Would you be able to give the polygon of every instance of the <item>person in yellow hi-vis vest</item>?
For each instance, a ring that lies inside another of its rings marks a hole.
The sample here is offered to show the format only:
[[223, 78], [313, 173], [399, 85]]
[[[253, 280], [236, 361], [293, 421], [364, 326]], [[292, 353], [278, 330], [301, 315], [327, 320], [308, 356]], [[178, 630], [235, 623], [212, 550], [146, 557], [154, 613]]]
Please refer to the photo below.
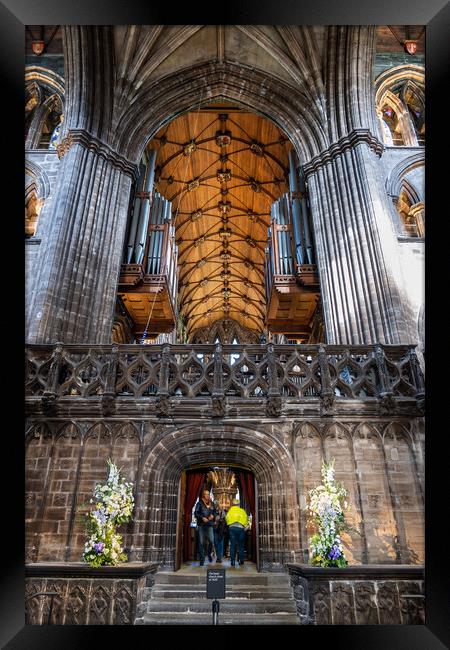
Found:
[[244, 565], [244, 546], [246, 529], [248, 525], [248, 520], [247, 513], [239, 505], [239, 499], [233, 499], [233, 504], [226, 516], [226, 521], [229, 530], [230, 544], [230, 550], [231, 566], [235, 566], [236, 545], [238, 552], [239, 564]]

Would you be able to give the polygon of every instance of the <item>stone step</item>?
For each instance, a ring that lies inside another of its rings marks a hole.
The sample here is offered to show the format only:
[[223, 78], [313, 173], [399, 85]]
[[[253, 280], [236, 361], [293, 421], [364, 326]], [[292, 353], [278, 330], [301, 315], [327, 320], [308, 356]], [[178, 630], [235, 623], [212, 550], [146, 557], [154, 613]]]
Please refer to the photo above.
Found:
[[[300, 622], [297, 616], [290, 613], [279, 614], [255, 613], [249, 613], [240, 615], [224, 613], [220, 610], [218, 620], [218, 625], [299, 625]], [[148, 613], [144, 615], [143, 619], [138, 620], [136, 624], [161, 625], [212, 625], [212, 611], [208, 613], [194, 613], [190, 612], [183, 615], [178, 613], [176, 614], [167, 615], [160, 613]]]
[[[226, 585], [285, 585], [289, 583], [289, 579], [286, 573], [240, 573], [230, 569], [226, 571]], [[206, 570], [203, 574], [194, 574], [174, 572], [157, 572], [155, 576], [155, 585], [163, 584], [206, 585]]]
[[[292, 594], [291, 588], [279, 586], [244, 586], [237, 585], [226, 588], [226, 598], [269, 599], [289, 599]], [[151, 598], [157, 598], [206, 598], [206, 589], [197, 585], [157, 585], [152, 589]]]
[[[227, 614], [283, 614], [287, 613], [295, 615], [297, 611], [295, 601], [286, 599], [273, 600], [269, 599], [258, 600], [244, 599], [220, 600], [220, 611]], [[151, 598], [147, 603], [147, 610], [145, 615], [153, 613], [175, 614], [182, 613], [211, 613], [212, 607], [212, 600], [203, 598], [179, 599], [155, 599]]]

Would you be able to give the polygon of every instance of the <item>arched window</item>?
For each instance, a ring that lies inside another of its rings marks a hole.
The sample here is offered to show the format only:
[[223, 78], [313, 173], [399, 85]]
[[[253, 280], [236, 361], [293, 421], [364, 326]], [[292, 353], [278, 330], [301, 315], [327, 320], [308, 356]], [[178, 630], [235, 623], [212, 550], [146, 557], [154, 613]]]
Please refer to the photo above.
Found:
[[412, 65], [401, 65], [383, 72], [377, 79], [375, 83], [375, 89], [376, 111], [379, 118], [384, 143], [389, 146], [424, 146], [425, 140], [425, 124], [424, 71], [420, 66]]
[[410, 117], [413, 124], [419, 145], [424, 147], [425, 141], [425, 107], [424, 94], [418, 85], [413, 82], [409, 81], [406, 82], [401, 91], [401, 97], [409, 112]]
[[36, 232], [39, 214], [42, 208], [44, 200], [43, 198], [38, 198], [36, 188], [33, 184], [27, 191], [25, 199], [25, 237], [29, 238], [34, 236]]
[[402, 220], [404, 230], [404, 234], [410, 237], [416, 237], [421, 238], [425, 236], [425, 229], [424, 206], [423, 202], [417, 200], [416, 194], [408, 182], [404, 180], [397, 204], [397, 209]]
[[397, 146], [404, 145], [403, 134], [400, 122], [394, 109], [389, 104], [385, 104], [382, 109], [382, 116], [383, 134], [385, 137], [385, 143]]
[[25, 81], [25, 148], [30, 149], [55, 149], [64, 110], [63, 100], [64, 96], [64, 81], [59, 75], [47, 69], [36, 66], [26, 68]]

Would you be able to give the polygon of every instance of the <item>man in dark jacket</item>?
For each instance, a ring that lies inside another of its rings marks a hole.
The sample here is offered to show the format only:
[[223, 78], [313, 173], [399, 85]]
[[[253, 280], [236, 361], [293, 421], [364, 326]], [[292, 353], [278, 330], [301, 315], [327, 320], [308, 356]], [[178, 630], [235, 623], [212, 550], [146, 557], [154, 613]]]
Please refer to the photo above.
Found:
[[212, 551], [214, 544], [214, 535], [215, 511], [214, 506], [210, 498], [210, 494], [208, 490], [204, 490], [201, 499], [198, 501], [194, 511], [194, 515], [197, 521], [198, 541], [198, 545], [200, 561], [200, 566], [204, 566], [205, 554], [205, 548], [204, 550], [205, 541], [209, 541], [208, 556], [208, 560], [212, 563]]

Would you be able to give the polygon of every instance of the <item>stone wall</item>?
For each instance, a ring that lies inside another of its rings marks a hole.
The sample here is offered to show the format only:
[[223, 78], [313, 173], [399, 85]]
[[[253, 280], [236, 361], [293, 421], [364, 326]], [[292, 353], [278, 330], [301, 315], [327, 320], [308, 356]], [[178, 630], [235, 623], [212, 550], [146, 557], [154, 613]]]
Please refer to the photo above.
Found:
[[373, 565], [362, 570], [356, 567], [350, 567], [337, 569], [312, 567], [308, 565], [288, 565], [299, 616], [302, 624], [327, 625], [378, 625], [425, 624], [423, 567], [414, 568], [400, 565], [390, 567]]
[[348, 488], [350, 507], [348, 518], [355, 531], [342, 537], [350, 564], [385, 563], [422, 563], [424, 558], [423, 499], [421, 483], [423, 479], [422, 435], [420, 422], [391, 418], [373, 419], [369, 422], [342, 420], [300, 420], [230, 422], [222, 423], [211, 421], [188, 425], [133, 419], [125, 423], [118, 419], [63, 421], [58, 418], [32, 422], [28, 433], [26, 459], [26, 557], [29, 562], [80, 561], [86, 537], [84, 519], [95, 484], [107, 478], [107, 458], [112, 458], [123, 470], [124, 476], [134, 484], [136, 505], [134, 521], [124, 528], [124, 544], [132, 561], [156, 561], [162, 566], [174, 567], [176, 548], [176, 525], [179, 515], [178, 493], [181, 470], [206, 462], [225, 462], [244, 465], [254, 472], [258, 491], [258, 528], [261, 565], [265, 568], [303, 559], [308, 548], [307, 509], [307, 491], [320, 483], [320, 467], [323, 459], [336, 459], [336, 476]]

